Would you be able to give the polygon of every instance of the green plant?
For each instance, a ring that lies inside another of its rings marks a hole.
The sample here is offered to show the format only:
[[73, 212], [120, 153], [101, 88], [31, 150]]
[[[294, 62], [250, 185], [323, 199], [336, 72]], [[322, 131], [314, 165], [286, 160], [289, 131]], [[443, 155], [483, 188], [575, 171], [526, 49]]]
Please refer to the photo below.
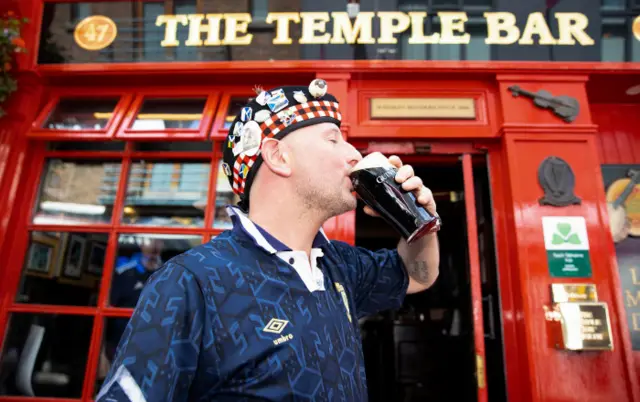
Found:
[[[21, 30], [23, 25], [28, 22], [28, 18], [20, 18], [13, 11], [9, 11], [0, 18], [0, 105], [6, 101], [11, 93], [17, 91], [17, 83], [12, 74], [13, 67], [15, 63], [15, 54], [26, 52], [25, 43], [21, 35]], [[0, 106], [0, 118], [5, 114], [4, 109]]]

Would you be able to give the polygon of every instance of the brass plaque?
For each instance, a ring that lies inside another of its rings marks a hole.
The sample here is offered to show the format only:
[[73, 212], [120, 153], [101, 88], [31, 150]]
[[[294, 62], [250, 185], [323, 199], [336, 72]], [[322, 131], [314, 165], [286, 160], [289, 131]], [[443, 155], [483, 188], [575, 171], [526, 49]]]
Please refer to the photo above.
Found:
[[554, 303], [575, 302], [597, 302], [598, 298], [595, 284], [561, 284], [557, 283], [551, 285], [552, 293], [552, 299]]
[[591, 303], [558, 303], [559, 312], [560, 311], [564, 349], [571, 350], [613, 350], [613, 341], [611, 337], [611, 329], [608, 309], [606, 303], [593, 302]]
[[371, 119], [411, 119], [415, 120], [426, 119], [475, 119], [476, 115], [475, 102], [473, 98], [371, 98]]

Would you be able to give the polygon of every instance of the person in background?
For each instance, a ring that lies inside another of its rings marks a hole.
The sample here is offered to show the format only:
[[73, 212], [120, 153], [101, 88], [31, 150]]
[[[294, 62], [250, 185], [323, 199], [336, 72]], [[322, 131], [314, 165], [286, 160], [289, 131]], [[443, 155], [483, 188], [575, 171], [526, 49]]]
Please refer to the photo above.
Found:
[[[163, 263], [161, 256], [165, 243], [160, 239], [155, 239], [147, 237], [141, 237], [140, 251], [135, 253], [129, 257], [123, 256], [117, 258], [112, 281], [109, 303], [112, 307], [134, 308], [149, 277], [161, 267]], [[109, 318], [106, 327], [106, 346], [105, 350], [106, 356], [109, 360], [113, 359], [117, 345], [126, 327], [128, 319], [124, 318]]]

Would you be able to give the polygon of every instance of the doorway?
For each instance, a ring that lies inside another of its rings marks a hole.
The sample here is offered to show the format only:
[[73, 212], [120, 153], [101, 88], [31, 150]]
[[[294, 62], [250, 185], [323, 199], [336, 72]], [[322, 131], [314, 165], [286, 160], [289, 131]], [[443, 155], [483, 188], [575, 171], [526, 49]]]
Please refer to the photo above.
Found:
[[[467, 155], [467, 170], [473, 174], [463, 174], [463, 158], [459, 155], [433, 156], [403, 156], [403, 161], [412, 165], [416, 173], [433, 192], [443, 224], [439, 233], [440, 255], [439, 277], [431, 288], [421, 293], [407, 296], [401, 309], [364, 318], [360, 321], [369, 391], [369, 402], [386, 401], [470, 401], [487, 400], [499, 402], [506, 401], [506, 392], [497, 271], [492, 223], [488, 168], [486, 155]], [[356, 245], [373, 250], [396, 247], [400, 237], [390, 226], [362, 212], [362, 205], [360, 201], [356, 216]], [[483, 312], [481, 329], [473, 317], [472, 267], [468, 233], [467, 214], [471, 204], [475, 207], [479, 264], [475, 264], [481, 292], [476, 297], [480, 298]], [[466, 206], [465, 197], [476, 201]], [[465, 193], [465, 176], [468, 181]]]

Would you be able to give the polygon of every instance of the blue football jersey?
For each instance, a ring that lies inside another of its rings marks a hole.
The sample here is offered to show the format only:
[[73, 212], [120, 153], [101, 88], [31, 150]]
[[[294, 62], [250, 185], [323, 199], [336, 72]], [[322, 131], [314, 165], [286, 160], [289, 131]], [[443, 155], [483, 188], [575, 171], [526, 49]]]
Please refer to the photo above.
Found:
[[408, 286], [408, 277], [396, 249], [373, 252], [337, 241], [328, 241], [322, 232], [317, 236], [310, 256], [289, 249], [238, 212], [234, 212], [234, 228], [221, 234], [211, 241], [173, 258], [149, 278], [120, 342], [110, 371], [96, 401], [367, 401], [367, 387], [358, 319], [380, 311], [400, 308]]

